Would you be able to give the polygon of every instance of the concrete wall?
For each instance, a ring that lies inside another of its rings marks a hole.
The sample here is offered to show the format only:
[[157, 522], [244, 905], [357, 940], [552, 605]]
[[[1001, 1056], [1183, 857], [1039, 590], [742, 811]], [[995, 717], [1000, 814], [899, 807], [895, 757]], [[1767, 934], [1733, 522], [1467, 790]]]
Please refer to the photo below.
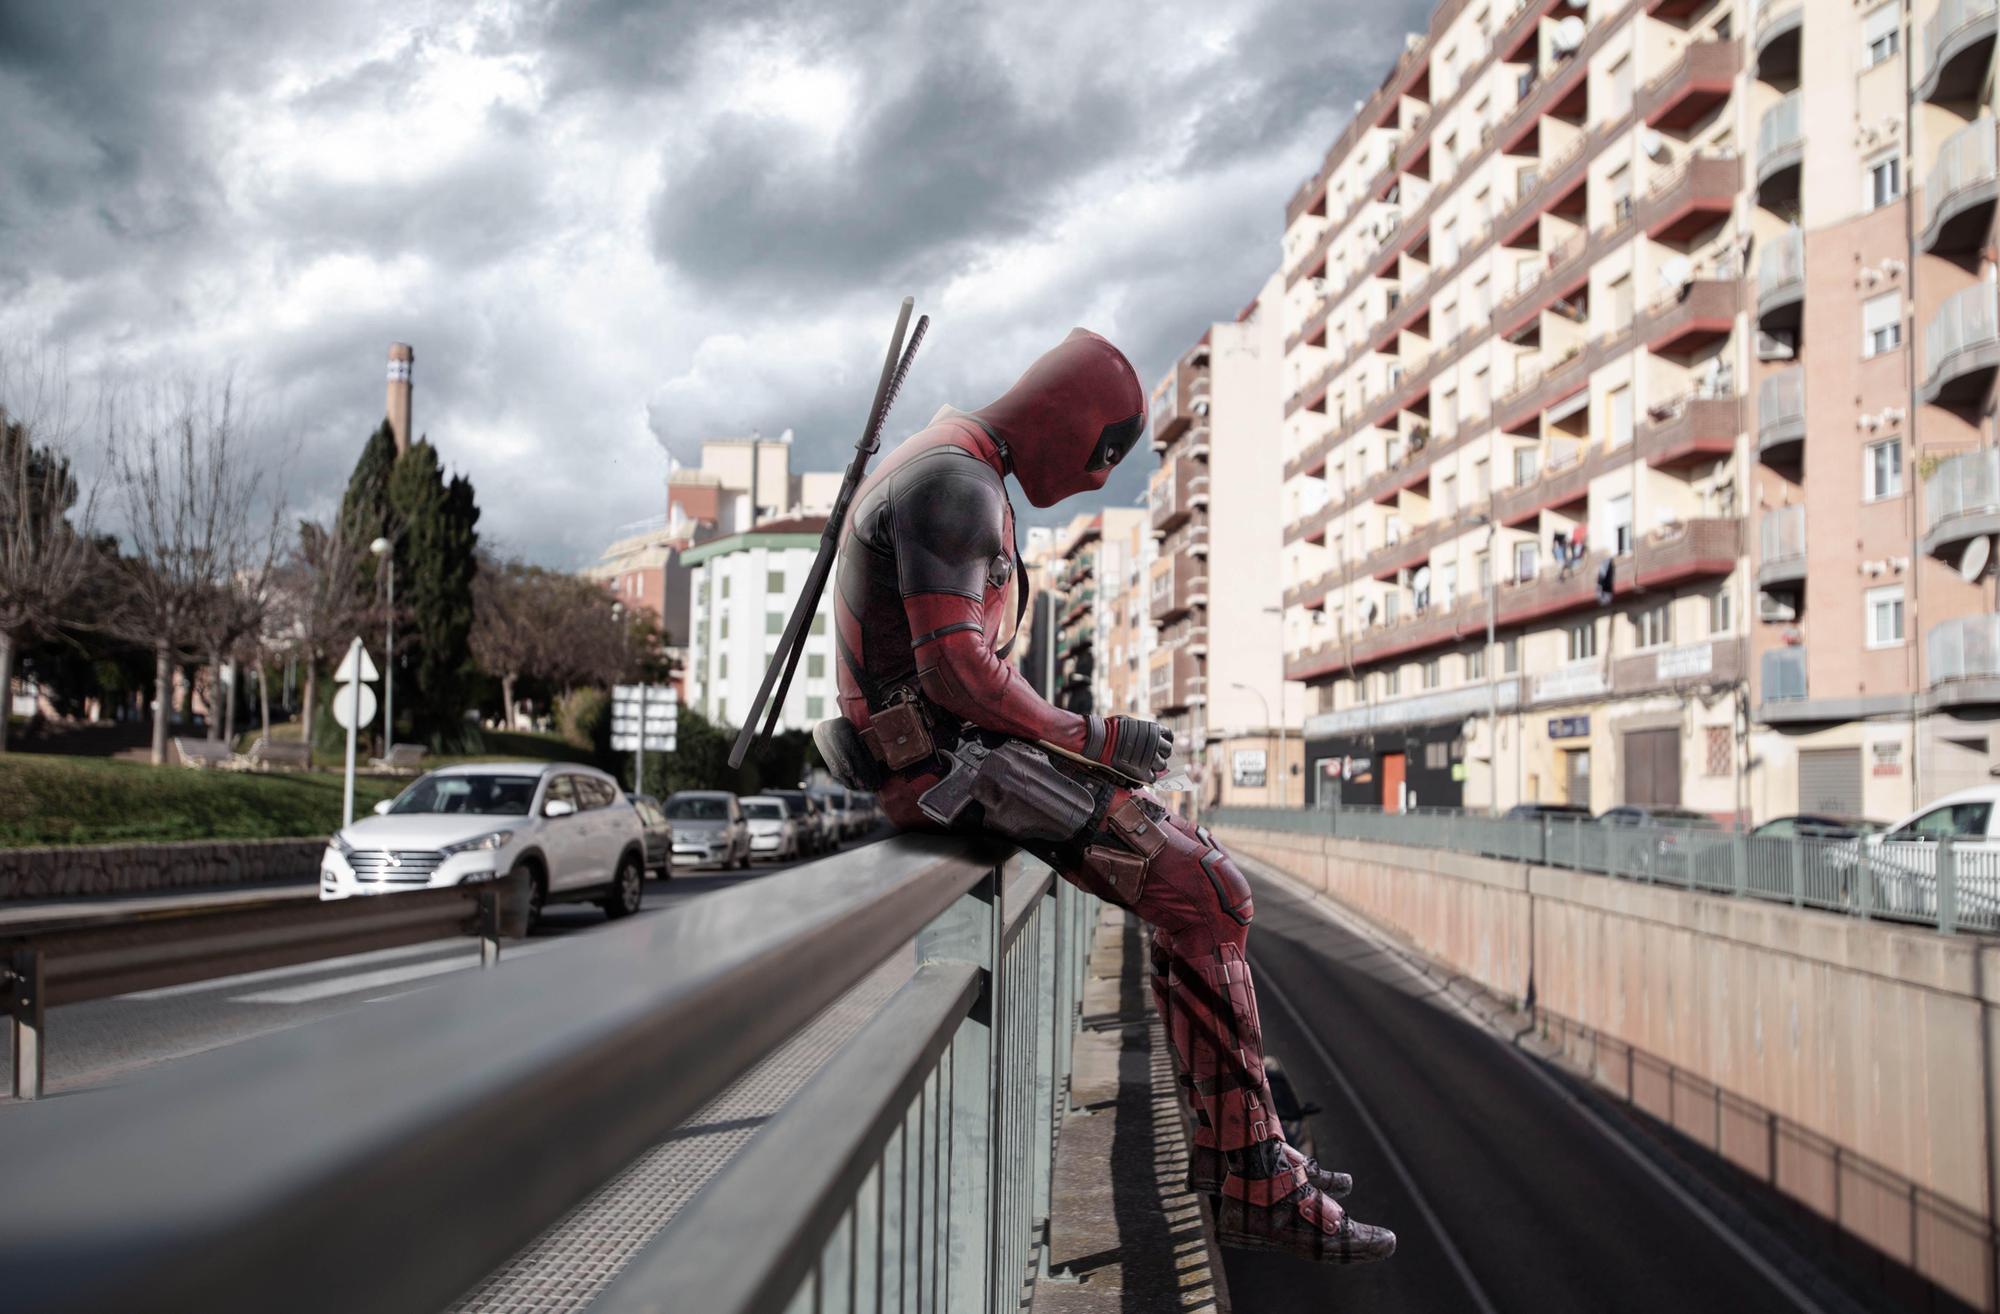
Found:
[[326, 842], [324, 838], [251, 841], [228, 841], [0, 849], [0, 901], [152, 893], [207, 887], [295, 882], [314, 880]]
[[1517, 1001], [1532, 996], [1550, 1030], [1598, 1081], [1978, 1308], [1995, 1309], [1991, 1221], [1996, 1109], [1988, 1067], [2000, 1024], [2000, 947], [1976, 938], [1434, 850], [1226, 826], [1215, 831], [1225, 845], [1294, 875], [1399, 936], [1423, 954]]

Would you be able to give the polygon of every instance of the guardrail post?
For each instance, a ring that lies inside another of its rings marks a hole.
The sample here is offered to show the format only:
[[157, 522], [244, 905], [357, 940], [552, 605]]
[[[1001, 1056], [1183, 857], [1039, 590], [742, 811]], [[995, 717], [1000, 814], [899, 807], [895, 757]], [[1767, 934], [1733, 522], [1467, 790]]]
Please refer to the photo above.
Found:
[[43, 1048], [45, 1033], [43, 966], [41, 952], [22, 947], [14, 951], [4, 979], [12, 1036], [12, 1090], [15, 1098], [23, 1101], [39, 1099], [43, 1092]]
[[917, 936], [917, 962], [951, 961], [973, 963], [982, 969], [982, 991], [952, 1040], [949, 1052], [950, 1077], [946, 1123], [948, 1173], [946, 1196], [930, 1225], [946, 1237], [944, 1310], [951, 1314], [993, 1314], [1000, 1275], [997, 1270], [1000, 1235], [997, 1195], [1002, 1179], [996, 1159], [1000, 1148], [1000, 1080], [1004, 1058], [1000, 1022], [1004, 985], [1001, 969], [1003, 868], [987, 872], [976, 885]]
[[1936, 910], [1938, 931], [1949, 934], [1956, 931], [1956, 907], [1958, 859], [1953, 836], [1946, 834], [1939, 841], [1936, 884]]
[[1732, 838], [1732, 893], [1739, 897], [1743, 895], [1747, 887], [1747, 879], [1749, 860], [1748, 834], [1739, 830]]
[[1062, 891], [1068, 884], [1057, 875], [1041, 902], [1035, 970], [1036, 1034], [1030, 1139], [1032, 1150], [1032, 1226], [1045, 1243], [1038, 1247], [1040, 1273], [1046, 1276], [1048, 1259], [1047, 1232], [1052, 1211], [1053, 1166], [1056, 1126], [1063, 1102], [1059, 1079], [1061, 1065], [1056, 1051], [1062, 1042], [1063, 1017], [1060, 1012], [1062, 966]]
[[1786, 841], [1790, 857], [1792, 900], [1795, 907], [1802, 907], [1804, 903], [1805, 867], [1803, 842], [1795, 838]]
[[1537, 865], [1552, 866], [1551, 845], [1551, 819], [1548, 813], [1543, 813], [1539, 819], [1540, 852], [1537, 857]]
[[1863, 920], [1868, 920], [1872, 913], [1874, 896], [1873, 852], [1864, 837], [1857, 840], [1858, 850], [1858, 861], [1855, 867], [1856, 890], [1854, 903], [1856, 915]]

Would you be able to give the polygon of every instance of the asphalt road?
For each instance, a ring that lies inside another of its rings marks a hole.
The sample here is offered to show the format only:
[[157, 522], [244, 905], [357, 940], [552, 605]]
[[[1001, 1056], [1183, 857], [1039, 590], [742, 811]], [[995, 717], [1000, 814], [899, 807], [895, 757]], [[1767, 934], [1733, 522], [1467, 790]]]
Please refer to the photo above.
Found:
[[[44, 1090], [51, 1096], [113, 1081], [146, 1067], [363, 1006], [393, 1007], [396, 999], [452, 973], [479, 969], [477, 942], [451, 939], [156, 990], [55, 1009], [48, 1014]], [[506, 943], [498, 971], [523, 958], [551, 952], [587, 952], [592, 933], [609, 923], [594, 904], [550, 906], [539, 929], [525, 941]], [[688, 900], [785, 869], [789, 864], [758, 865], [745, 872], [682, 871], [666, 881], [648, 879], [638, 918], [669, 916]], [[0, 1024], [0, 1074], [11, 1067], [11, 1035]], [[0, 1081], [0, 1106], [12, 1101]]]
[[[1309, 1122], [1321, 1161], [1353, 1173], [1358, 1185], [1347, 1203], [1358, 1218], [1396, 1230], [1399, 1253], [1386, 1263], [1348, 1268], [1322, 1267], [1285, 1257], [1226, 1250], [1225, 1267], [1236, 1314], [1339, 1310], [1344, 1314], [1439, 1311], [1602, 1314], [1606, 1312], [1851, 1310], [1856, 1308], [1807, 1277], [1794, 1282], [1782, 1263], [1765, 1267], [1734, 1248], [1703, 1218], [1705, 1206], [1648, 1171], [1614, 1123], [1582, 1111], [1573, 1088], [1440, 1001], [1436, 983], [1415, 973], [1403, 959], [1333, 922], [1302, 898], [1269, 880], [1255, 880], [1258, 915], [1249, 941], [1267, 1050], [1282, 1062], [1300, 1100], [1323, 1108]], [[1745, 1246], [1763, 1255], [1768, 1236]]]

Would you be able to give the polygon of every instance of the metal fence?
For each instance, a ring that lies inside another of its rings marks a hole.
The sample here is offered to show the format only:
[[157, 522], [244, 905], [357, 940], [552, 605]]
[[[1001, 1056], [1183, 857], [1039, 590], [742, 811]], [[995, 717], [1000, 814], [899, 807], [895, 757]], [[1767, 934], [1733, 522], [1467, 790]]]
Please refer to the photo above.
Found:
[[1966, 187], [1993, 179], [2000, 170], [2000, 157], [1996, 156], [1996, 137], [1994, 117], [1982, 113], [1947, 139], [1940, 149], [1937, 160], [1927, 175], [1924, 190], [1926, 227], [1934, 222], [1941, 208]]
[[1362, 806], [1314, 810], [1226, 807], [1204, 810], [1204, 823], [1320, 835], [1464, 853], [1732, 896], [1770, 900], [1861, 917], [1914, 922], [1941, 930], [2000, 931], [2000, 843], [1945, 834], [1919, 840], [1872, 843], [1868, 840], [1767, 836], [1710, 826], [1663, 824], [1614, 824], [1584, 816], [1507, 817], [1454, 809], [1419, 808], [1396, 814]]
[[1927, 637], [1928, 670], [1931, 684], [1970, 679], [1992, 679], [2000, 676], [2000, 615], [1987, 614], [1963, 617], [1943, 622], [1932, 628]]
[[522, 960], [475, 983], [447, 981], [381, 1009], [365, 1009], [195, 1056], [84, 1097], [49, 1101], [1, 1115], [0, 1290], [19, 1309], [389, 1311], [429, 1314], [449, 1304], [887, 960], [908, 961], [910, 978], [598, 1298], [598, 1310], [809, 1310], [994, 1311], [1018, 1308], [1034, 1241], [1048, 1216], [1055, 1128], [1066, 1107], [1071, 1038], [1097, 905], [1042, 867], [991, 843], [899, 836], [595, 934], [586, 948]]
[[1961, 352], [2000, 339], [2000, 299], [1996, 299], [1996, 285], [1989, 282], [1979, 282], [1946, 299], [1925, 328], [1925, 362], [1927, 382], [1935, 382]]
[[1926, 508], [1925, 529], [1931, 532], [1953, 517], [2000, 510], [2000, 449], [1984, 448], [1944, 458], [1924, 481]]

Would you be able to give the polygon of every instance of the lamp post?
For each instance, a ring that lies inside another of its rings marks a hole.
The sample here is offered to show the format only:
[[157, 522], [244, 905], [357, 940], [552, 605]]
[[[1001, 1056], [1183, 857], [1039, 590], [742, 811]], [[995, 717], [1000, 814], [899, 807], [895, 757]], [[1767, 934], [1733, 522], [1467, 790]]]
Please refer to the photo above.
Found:
[[1260, 609], [1266, 614], [1276, 615], [1279, 619], [1280, 638], [1277, 648], [1279, 659], [1277, 738], [1277, 751], [1279, 762], [1279, 807], [1289, 803], [1288, 766], [1286, 759], [1286, 742], [1287, 730], [1285, 700], [1287, 677], [1282, 627], [1284, 611], [1283, 607], [1267, 607]]
[[392, 541], [386, 537], [377, 537], [370, 545], [371, 554], [386, 561], [387, 579], [386, 653], [384, 668], [384, 716], [383, 751], [385, 758], [393, 750], [394, 712], [393, 691], [394, 667], [394, 562]]
[[[1250, 692], [1258, 698], [1266, 719], [1267, 727], [1270, 723], [1270, 703], [1261, 691], [1245, 683], [1237, 682], [1231, 685], [1232, 689]], [[1279, 785], [1279, 806], [1283, 805], [1284, 797], [1282, 767], [1282, 758], [1273, 769], [1267, 769], [1267, 797], [1269, 793], [1271, 781], [1275, 778]], [[1280, 754], [1282, 754], [1282, 728], [1280, 734]]]

